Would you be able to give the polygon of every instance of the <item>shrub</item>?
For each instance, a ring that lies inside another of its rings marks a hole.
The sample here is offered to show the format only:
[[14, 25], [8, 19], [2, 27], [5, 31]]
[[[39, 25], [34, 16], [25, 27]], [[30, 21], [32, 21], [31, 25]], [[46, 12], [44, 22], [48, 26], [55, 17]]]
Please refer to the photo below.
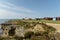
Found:
[[32, 35], [34, 35], [34, 33], [30, 31], [26, 33], [25, 34], [25, 40], [27, 38], [31, 38]]
[[23, 37], [14, 36], [16, 37], [13, 37], [17, 40], [23, 40]]

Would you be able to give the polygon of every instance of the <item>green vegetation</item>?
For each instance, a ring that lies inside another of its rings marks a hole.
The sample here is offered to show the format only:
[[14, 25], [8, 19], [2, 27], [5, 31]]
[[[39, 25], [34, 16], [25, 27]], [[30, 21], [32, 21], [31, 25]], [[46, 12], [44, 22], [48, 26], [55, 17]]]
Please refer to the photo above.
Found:
[[[29, 20], [24, 20], [14, 19], [16, 20], [12, 20], [13, 21], [17, 21], [18, 23], [19, 24], [24, 25], [21, 23], [25, 22], [24, 24], [27, 22], [32, 23], [30, 22], [35, 22], [46, 23], [53, 23], [60, 24], [60, 20], [33, 20], [35, 19]], [[9, 23], [11, 21], [11, 20], [10, 19]], [[22, 21], [23, 21], [24, 22], [22, 22]]]
[[36, 22], [47, 23], [53, 23], [60, 24], [60, 20], [27, 20], [27, 22]]
[[[58, 23], [56, 22], [60, 23], [60, 21], [53, 21], [49, 20], [51, 21], [45, 20], [36, 20], [38, 21], [34, 20], [12, 20], [11, 22], [11, 20], [6, 23], [14, 23], [21, 26], [22, 27], [24, 27], [26, 29], [33, 28], [34, 30], [34, 27], [38, 24], [42, 25], [42, 28], [46, 31], [40, 31], [36, 32], [32, 31], [34, 32], [30, 31], [26, 32], [24, 35], [24, 37], [21, 37], [15, 36], [14, 39], [19, 40], [24, 40], [22, 39], [29, 40], [50, 40], [52, 36], [52, 34], [54, 38], [52, 40], [55, 38], [54, 35], [54, 34], [56, 30], [56, 29], [51, 26], [44, 24], [45, 23]], [[1, 38], [0, 38], [1, 40], [3, 39]]]
[[13, 38], [16, 40], [23, 40], [25, 38], [16, 36]]
[[40, 22], [47, 23], [55, 23], [60, 24], [60, 21], [52, 20], [40, 20]]
[[31, 38], [32, 35], [33, 37], [34, 33], [34, 32], [29, 31], [25, 33], [25, 39], [30, 38]]

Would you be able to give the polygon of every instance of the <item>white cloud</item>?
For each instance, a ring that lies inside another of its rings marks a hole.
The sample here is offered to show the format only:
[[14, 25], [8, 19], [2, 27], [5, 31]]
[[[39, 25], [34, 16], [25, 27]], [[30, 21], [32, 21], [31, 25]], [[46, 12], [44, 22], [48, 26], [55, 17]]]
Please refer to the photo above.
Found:
[[10, 11], [2, 9], [0, 9], [0, 18], [5, 19], [13, 19], [25, 17], [26, 15], [21, 13], [21, 14]]
[[1, 1], [0, 6], [3, 7], [14, 10], [19, 11], [30, 13], [32, 13], [34, 12], [26, 8], [19, 6], [17, 6], [13, 4], [6, 2], [2, 2]]
[[[34, 13], [32, 11], [26, 8], [17, 6], [13, 4], [6, 2], [0, 2], [0, 18], [3, 19], [13, 19], [11, 18], [15, 19], [18, 18], [27, 17], [28, 15], [26, 13]], [[22, 13], [15, 12], [15, 11], [19, 11], [20, 12], [21, 10]], [[4, 8], [5, 8], [5, 9], [4, 10]], [[12, 10], [13, 10], [13, 11], [12, 12]], [[25, 12], [25, 13], [24, 13], [24, 12]]]

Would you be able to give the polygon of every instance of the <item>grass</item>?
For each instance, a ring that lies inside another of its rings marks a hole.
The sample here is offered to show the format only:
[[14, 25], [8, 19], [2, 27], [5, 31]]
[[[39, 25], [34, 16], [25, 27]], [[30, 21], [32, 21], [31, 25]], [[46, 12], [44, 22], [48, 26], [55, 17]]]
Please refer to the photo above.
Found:
[[47, 23], [53, 23], [60, 24], [60, 20], [55, 21], [57, 20], [25, 20], [28, 22], [36, 22]]
[[48, 23], [53, 23], [60, 24], [60, 20], [55, 21], [57, 20], [34, 20], [36, 19], [30, 20], [23, 20], [19, 19], [21, 20], [18, 19], [14, 20], [18, 22], [18, 25], [20, 23], [24, 23], [20, 21], [31, 22], [37, 22]]
[[55, 23], [60, 24], [60, 21], [50, 20], [41, 20], [38, 22], [50, 23]]

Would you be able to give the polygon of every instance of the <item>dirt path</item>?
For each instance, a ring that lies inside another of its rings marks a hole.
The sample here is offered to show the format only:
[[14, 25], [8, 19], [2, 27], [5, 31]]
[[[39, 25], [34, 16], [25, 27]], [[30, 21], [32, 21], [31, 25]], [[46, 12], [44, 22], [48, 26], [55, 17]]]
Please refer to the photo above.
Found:
[[55, 27], [53, 28], [56, 28], [57, 32], [60, 32], [60, 24], [48, 23], [45, 24]]

